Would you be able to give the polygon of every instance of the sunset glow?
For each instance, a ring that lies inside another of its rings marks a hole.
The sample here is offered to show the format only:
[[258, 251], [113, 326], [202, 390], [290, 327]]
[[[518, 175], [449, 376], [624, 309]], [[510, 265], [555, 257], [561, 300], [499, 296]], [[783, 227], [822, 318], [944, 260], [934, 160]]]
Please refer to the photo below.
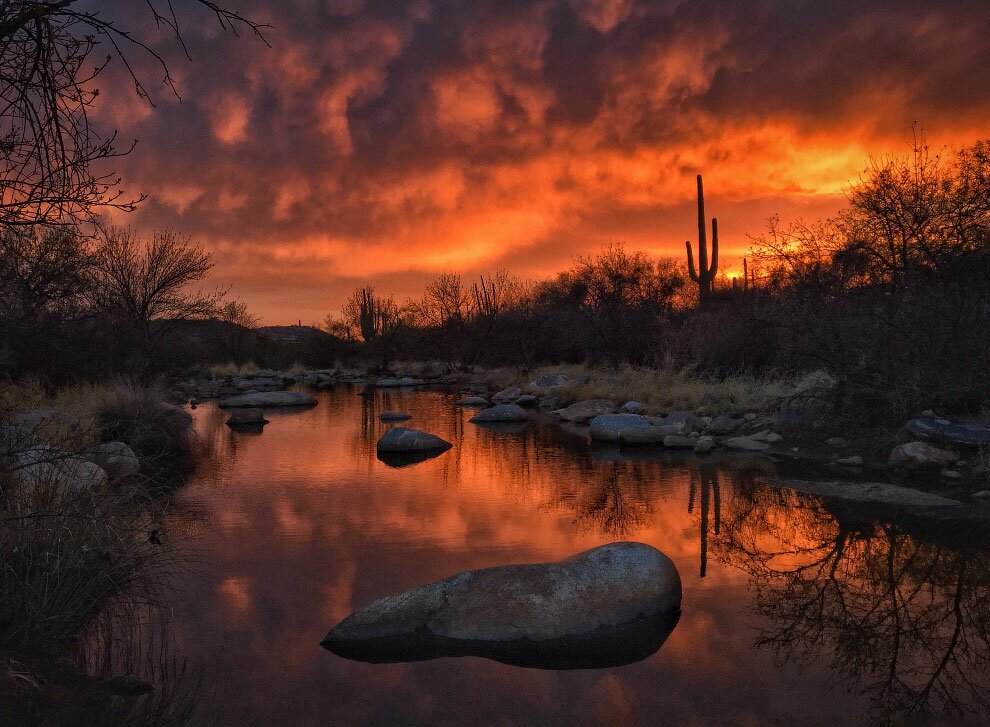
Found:
[[[320, 319], [367, 281], [403, 297], [419, 294], [428, 278], [447, 269], [471, 275], [503, 267], [527, 279], [565, 268], [573, 257], [617, 240], [655, 255], [682, 257], [684, 239], [694, 237], [693, 176], [704, 172], [710, 212], [720, 218], [725, 267], [741, 268], [740, 259], [768, 216], [815, 218], [835, 212], [870, 156], [905, 153], [915, 121], [923, 125], [932, 146], [968, 144], [987, 131], [987, 16], [978, 3], [737, 3], [613, 0], [525, 1], [508, 10], [496, 2], [255, 2], [245, 9], [275, 26], [264, 44], [219, 35], [210, 24], [185, 29], [193, 64], [161, 39], [182, 103], [162, 89], [151, 113], [121, 85], [97, 107], [98, 121], [142, 142], [119, 166], [130, 189], [151, 198], [124, 221], [142, 229], [169, 225], [193, 234], [217, 254], [215, 276], [271, 323]], [[103, 83], [126, 82], [116, 69]]]

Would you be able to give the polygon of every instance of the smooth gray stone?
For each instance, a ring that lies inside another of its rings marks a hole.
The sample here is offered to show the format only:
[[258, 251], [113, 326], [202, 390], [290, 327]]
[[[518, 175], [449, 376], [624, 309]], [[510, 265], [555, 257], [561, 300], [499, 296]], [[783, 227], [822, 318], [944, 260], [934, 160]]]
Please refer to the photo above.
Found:
[[632, 624], [667, 622], [680, 612], [681, 584], [676, 567], [666, 555], [644, 543], [620, 542], [594, 548], [558, 562], [494, 567], [465, 572], [400, 594], [381, 598], [344, 619], [328, 633], [322, 645], [338, 654], [373, 661], [398, 661], [447, 655], [474, 654], [519, 663], [538, 661], [542, 655], [565, 659], [570, 647], [573, 664], [596, 656], [586, 650], [590, 642], [606, 661], [609, 655], [602, 652], [612, 634], [621, 633]]
[[382, 437], [378, 440], [377, 447], [378, 452], [393, 453], [444, 451], [451, 448], [452, 444], [435, 435], [404, 427], [393, 427], [384, 433]]
[[650, 422], [644, 417], [637, 414], [621, 413], [623, 414], [605, 414], [594, 417], [590, 423], [590, 435], [593, 440], [599, 441], [618, 442], [623, 432], [627, 430], [641, 430], [650, 428]]
[[528, 416], [525, 410], [515, 404], [500, 404], [487, 409], [483, 410], [469, 420], [476, 423], [515, 422], [528, 421]]

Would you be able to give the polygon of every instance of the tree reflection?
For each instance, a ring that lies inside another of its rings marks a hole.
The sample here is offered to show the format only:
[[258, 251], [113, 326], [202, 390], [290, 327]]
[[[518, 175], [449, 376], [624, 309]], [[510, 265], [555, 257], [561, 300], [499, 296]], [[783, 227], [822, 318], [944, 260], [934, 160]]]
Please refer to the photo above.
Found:
[[935, 537], [910, 536], [895, 524], [849, 525], [832, 516], [815, 497], [758, 487], [744, 497], [736, 497], [717, 547], [718, 557], [749, 572], [756, 592], [756, 608], [767, 621], [756, 644], [772, 649], [779, 659], [808, 664], [823, 658], [831, 659], [836, 675], [847, 682], [849, 688], [866, 694], [883, 713], [942, 713], [960, 715], [990, 708], [986, 692], [990, 650], [990, 563], [986, 549], [949, 545]]
[[593, 528], [604, 535], [615, 539], [629, 536], [649, 525], [653, 514], [653, 501], [657, 498], [650, 485], [656, 479], [655, 474], [649, 475], [644, 471], [656, 463], [614, 461], [610, 462], [589, 462], [585, 477], [559, 483], [560, 489], [550, 504], [553, 508], [563, 506], [572, 510], [576, 521], [583, 526]]
[[709, 520], [711, 514], [713, 521], [712, 529], [717, 537], [720, 533], [721, 523], [721, 494], [718, 468], [713, 462], [706, 460], [698, 460], [697, 471], [691, 471], [689, 484], [688, 514], [693, 513], [697, 489], [700, 487], [700, 504], [701, 508], [700, 519], [700, 577], [704, 578], [707, 572]]

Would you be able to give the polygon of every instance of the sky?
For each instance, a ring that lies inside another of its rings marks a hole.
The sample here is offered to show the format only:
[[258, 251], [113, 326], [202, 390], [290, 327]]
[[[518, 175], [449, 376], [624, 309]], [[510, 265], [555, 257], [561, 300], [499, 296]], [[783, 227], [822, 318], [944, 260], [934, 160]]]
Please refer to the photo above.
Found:
[[718, 217], [723, 269], [733, 273], [768, 217], [815, 219], [836, 212], [869, 158], [908, 152], [914, 122], [922, 126], [932, 147], [967, 145], [990, 134], [990, 13], [984, 0], [367, 0], [226, 0], [254, 19], [273, 25], [265, 34], [270, 47], [246, 33], [235, 38], [189, 0], [176, 0], [188, 55], [153, 26], [142, 2], [111, 11], [166, 59], [179, 96], [159, 84], [162, 74], [151, 57], [130, 54], [156, 105], [138, 100], [119, 63], [107, 69], [93, 119], [139, 144], [114, 166], [129, 192], [149, 195], [138, 211], [113, 219], [143, 231], [170, 226], [201, 242], [217, 258], [212, 283], [228, 287], [268, 324], [312, 323], [337, 310], [355, 287], [368, 283], [401, 299], [420, 295], [430, 277], [450, 270], [468, 278], [502, 268], [524, 279], [544, 278], [610, 242], [683, 260], [685, 239], [696, 241], [695, 174], [704, 174], [707, 212]]

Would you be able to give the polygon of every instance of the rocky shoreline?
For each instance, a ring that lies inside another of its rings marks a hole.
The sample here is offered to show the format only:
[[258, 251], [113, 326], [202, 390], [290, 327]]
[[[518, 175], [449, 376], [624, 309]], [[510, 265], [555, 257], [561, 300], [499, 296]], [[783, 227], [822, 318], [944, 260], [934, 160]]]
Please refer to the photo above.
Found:
[[175, 398], [195, 406], [206, 400], [219, 399], [222, 407], [243, 406], [259, 407], [309, 405], [316, 402], [296, 392], [292, 401], [275, 402], [271, 395], [301, 385], [323, 390], [343, 383], [371, 390], [431, 386], [463, 394], [457, 405], [476, 410], [475, 423], [524, 421], [533, 411], [591, 442], [629, 448], [660, 448], [703, 456], [721, 450], [825, 467], [837, 475], [851, 478], [884, 475], [953, 488], [967, 488], [973, 497], [990, 496], [984, 489], [985, 476], [971, 459], [990, 444], [990, 427], [978, 423], [950, 421], [929, 410], [905, 423], [902, 439], [885, 458], [869, 454], [863, 443], [825, 434], [822, 425], [836, 382], [825, 372], [808, 373], [768, 410], [707, 412], [705, 406], [693, 411], [657, 411], [640, 402], [605, 399], [567, 400], [560, 392], [576, 382], [563, 372], [545, 373], [524, 384], [498, 388], [485, 375], [427, 374], [414, 375], [400, 372], [379, 378], [353, 369], [310, 369], [291, 372], [263, 369], [248, 375], [185, 379], [175, 384]]

